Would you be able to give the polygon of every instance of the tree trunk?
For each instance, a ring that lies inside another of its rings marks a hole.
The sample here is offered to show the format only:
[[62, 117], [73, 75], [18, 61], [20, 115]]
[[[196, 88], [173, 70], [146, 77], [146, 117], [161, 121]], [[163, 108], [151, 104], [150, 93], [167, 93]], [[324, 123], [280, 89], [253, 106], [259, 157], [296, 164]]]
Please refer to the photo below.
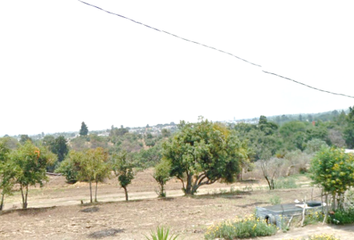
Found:
[[274, 188], [274, 183], [273, 179], [269, 180], [268, 176], [265, 176], [265, 178], [268, 184], [269, 188], [269, 190], [273, 190]]
[[23, 209], [27, 209], [27, 204], [28, 206], [27, 202], [28, 190], [28, 186], [25, 186], [25, 193], [23, 190], [23, 186], [21, 185], [20, 187], [22, 199], [22, 207]]
[[127, 202], [128, 200], [128, 194], [127, 189], [128, 188], [124, 187], [123, 188], [125, 192], [125, 196]]
[[90, 195], [90, 203], [94, 202], [93, 201], [92, 194], [92, 183], [90, 179], [89, 183]]
[[0, 211], [4, 210], [3, 209], [4, 203], [4, 198], [5, 194], [4, 193], [4, 189], [1, 194], [1, 200], [0, 207]]
[[186, 188], [184, 190], [185, 195], [193, 195], [192, 188], [192, 176], [188, 174], [187, 177], [187, 181]]
[[99, 202], [97, 200], [97, 187], [98, 183], [96, 180], [95, 193], [95, 202]]
[[164, 186], [165, 185], [163, 181], [161, 181], [160, 183], [159, 181], [160, 188], [159, 197], [166, 197]]
[[335, 211], [336, 209], [336, 194], [334, 193], [332, 193], [332, 211]]

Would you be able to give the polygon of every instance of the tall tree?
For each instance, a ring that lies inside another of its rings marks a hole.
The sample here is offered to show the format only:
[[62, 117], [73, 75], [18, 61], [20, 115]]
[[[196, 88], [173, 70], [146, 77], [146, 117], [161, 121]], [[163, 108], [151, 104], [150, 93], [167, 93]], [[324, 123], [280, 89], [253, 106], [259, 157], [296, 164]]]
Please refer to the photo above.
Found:
[[213, 183], [221, 179], [226, 182], [234, 182], [241, 168], [242, 161], [249, 158], [247, 154], [247, 145], [240, 142], [238, 138], [223, 124], [210, 122], [201, 118], [198, 123], [185, 123], [183, 120], [179, 126], [180, 130], [169, 142], [165, 142], [163, 146], [163, 159], [167, 160], [171, 166], [171, 170], [170, 175], [178, 178], [181, 182], [186, 195], [193, 195], [200, 186]]
[[47, 146], [51, 152], [52, 152], [58, 156], [58, 162], [62, 162], [69, 151], [69, 146], [68, 146], [66, 138], [64, 136], [60, 136], [56, 138], [50, 135], [48, 135], [44, 137], [42, 141], [44, 146]]
[[15, 170], [15, 182], [19, 185], [21, 193], [22, 199], [22, 206], [25, 210], [27, 207], [28, 187], [38, 184], [42, 187], [43, 186], [43, 182], [47, 180], [46, 172], [46, 168], [49, 164], [53, 164], [56, 160], [56, 156], [44, 147], [37, 148], [32, 142], [28, 141], [23, 145], [22, 145], [16, 150], [12, 152], [10, 156], [13, 162]]
[[87, 125], [83, 122], [82, 121], [80, 132], [79, 131], [80, 136], [87, 136], [89, 131], [88, 132], [88, 128]]

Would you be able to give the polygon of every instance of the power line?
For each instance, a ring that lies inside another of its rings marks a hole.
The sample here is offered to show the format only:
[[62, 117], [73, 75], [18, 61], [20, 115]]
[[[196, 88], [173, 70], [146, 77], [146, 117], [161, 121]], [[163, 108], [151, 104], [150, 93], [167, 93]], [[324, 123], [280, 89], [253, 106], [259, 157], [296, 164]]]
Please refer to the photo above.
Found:
[[315, 90], [331, 94], [336, 95], [352, 98], [354, 98], [354, 96], [347, 95], [339, 93], [336, 93], [328, 91], [314, 87], [311, 86], [295, 80], [285, 77], [275, 73], [270, 72], [263, 70], [262, 70], [264, 73], [272, 75], [288, 80], [304, 86]]
[[[113, 15], [120, 17], [151, 29], [156, 31], [161, 32], [182, 40], [202, 46], [231, 56], [243, 61], [254, 66], [262, 68], [262, 66], [237, 56], [229, 52], [221, 50], [195, 41], [184, 38], [166, 31], [153, 27], [135, 20], [116, 13], [111, 12], [107, 10], [101, 8], [95, 5], [85, 2], [81, 0], [77, 0], [82, 3], [100, 10]], [[322, 92], [345, 97], [354, 98], [354, 96], [346, 95], [344, 94], [331, 92], [326, 90], [320, 89], [292, 79], [282, 76], [278, 74], [262, 70], [264, 73], [276, 76], [277, 77], [285, 79], [304, 86]]]
[[227, 54], [245, 62], [258, 67], [262, 67], [261, 66], [255, 63], [248, 61], [229, 52], [218, 49], [211, 46], [206, 45], [198, 42], [187, 39], [171, 33], [148, 25], [132, 19], [116, 13], [114, 13], [91, 4], [80, 0], [77, 1], [81, 1], [80, 2], [90, 6], [96, 8], [109, 14], [115, 15], [119, 17], [123, 18], [151, 29], [156, 31], [161, 32], [180, 39], [185, 41], [193, 43], [207, 48], [221, 52], [225, 54]]

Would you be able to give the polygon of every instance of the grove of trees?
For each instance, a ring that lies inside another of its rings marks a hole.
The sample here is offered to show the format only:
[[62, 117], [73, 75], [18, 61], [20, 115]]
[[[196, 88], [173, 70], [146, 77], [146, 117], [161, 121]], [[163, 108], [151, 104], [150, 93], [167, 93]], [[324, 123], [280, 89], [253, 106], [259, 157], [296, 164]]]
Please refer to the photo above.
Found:
[[[112, 127], [100, 133], [93, 131], [89, 133], [86, 124], [82, 122], [80, 136], [67, 138], [60, 135], [43, 135], [40, 139], [22, 135], [15, 138], [7, 136], [0, 139], [0, 172], [1, 208], [3, 207], [5, 196], [13, 193], [15, 185], [19, 187], [23, 203], [23, 208], [27, 208], [28, 187], [37, 185], [41, 186], [47, 180], [46, 171], [62, 173], [70, 184], [79, 181], [89, 182], [90, 202], [98, 201], [98, 183], [109, 177], [116, 177], [120, 186], [124, 189], [126, 200], [128, 200], [128, 188], [138, 171], [151, 167], [155, 168], [153, 176], [159, 187], [159, 197], [167, 196], [164, 185], [171, 177], [180, 180], [185, 195], [194, 195], [199, 187], [219, 181], [230, 183], [242, 178], [242, 174], [253, 169], [256, 164], [262, 165], [263, 175], [269, 185], [270, 189], [274, 188], [274, 182], [277, 172], [272, 171], [275, 165], [288, 161], [291, 166], [304, 159], [312, 159], [311, 168], [302, 165], [301, 171], [311, 171], [315, 183], [322, 186], [326, 192], [338, 198], [351, 186], [347, 172], [353, 161], [341, 152], [340, 148], [354, 148], [354, 108], [350, 108], [349, 113], [334, 111], [325, 116], [299, 114], [296, 118], [285, 115], [273, 118], [261, 116], [256, 123], [245, 123], [229, 124], [209, 121], [201, 118], [195, 123], [180, 122], [176, 127], [161, 125], [162, 129], [158, 131], [151, 126], [146, 126], [142, 132], [122, 127], [118, 128]], [[326, 171], [334, 168], [337, 175], [329, 176]], [[95, 192], [91, 189], [95, 183]], [[326, 165], [318, 166], [326, 161]]]

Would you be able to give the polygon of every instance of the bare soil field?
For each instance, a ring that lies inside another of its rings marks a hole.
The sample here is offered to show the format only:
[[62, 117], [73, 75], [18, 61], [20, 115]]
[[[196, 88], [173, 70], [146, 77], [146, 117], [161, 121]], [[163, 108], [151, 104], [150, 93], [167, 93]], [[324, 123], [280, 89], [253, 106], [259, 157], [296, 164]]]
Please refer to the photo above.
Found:
[[[183, 197], [180, 182], [173, 179], [167, 183], [167, 199], [158, 199], [155, 190], [157, 186], [152, 177], [152, 169], [138, 173], [131, 186], [128, 186], [130, 201], [124, 201], [124, 192], [118, 185], [116, 179], [111, 179], [104, 183], [99, 185], [98, 196], [99, 203], [94, 205], [87, 204], [89, 197], [88, 183], [66, 184], [64, 177], [50, 177], [50, 181], [42, 188], [34, 188], [29, 191], [29, 209], [21, 210], [20, 194], [17, 192], [12, 196], [5, 199], [5, 210], [0, 216], [0, 239], [68, 239], [145, 239], [144, 234], [147, 235], [158, 226], [169, 226], [172, 232], [180, 235], [180, 239], [203, 239], [206, 228], [214, 223], [253, 213], [256, 206], [263, 206], [270, 205], [270, 197], [279, 196], [283, 202], [292, 202], [296, 199], [309, 198], [319, 195], [319, 189], [314, 190], [305, 183], [302, 188], [270, 191], [266, 190], [265, 182], [253, 180], [239, 182], [231, 185], [218, 183], [200, 188], [199, 195], [192, 197]], [[280, 233], [274, 236], [261, 238], [265, 240], [274, 239], [287, 239], [317, 233], [334, 233], [342, 239], [354, 239], [354, 225], [339, 227], [324, 225], [314, 225], [301, 228], [295, 228], [286, 233]], [[226, 195], [225, 190], [233, 192]], [[309, 181], [303, 177], [302, 182]], [[81, 200], [86, 204], [80, 204]]]

